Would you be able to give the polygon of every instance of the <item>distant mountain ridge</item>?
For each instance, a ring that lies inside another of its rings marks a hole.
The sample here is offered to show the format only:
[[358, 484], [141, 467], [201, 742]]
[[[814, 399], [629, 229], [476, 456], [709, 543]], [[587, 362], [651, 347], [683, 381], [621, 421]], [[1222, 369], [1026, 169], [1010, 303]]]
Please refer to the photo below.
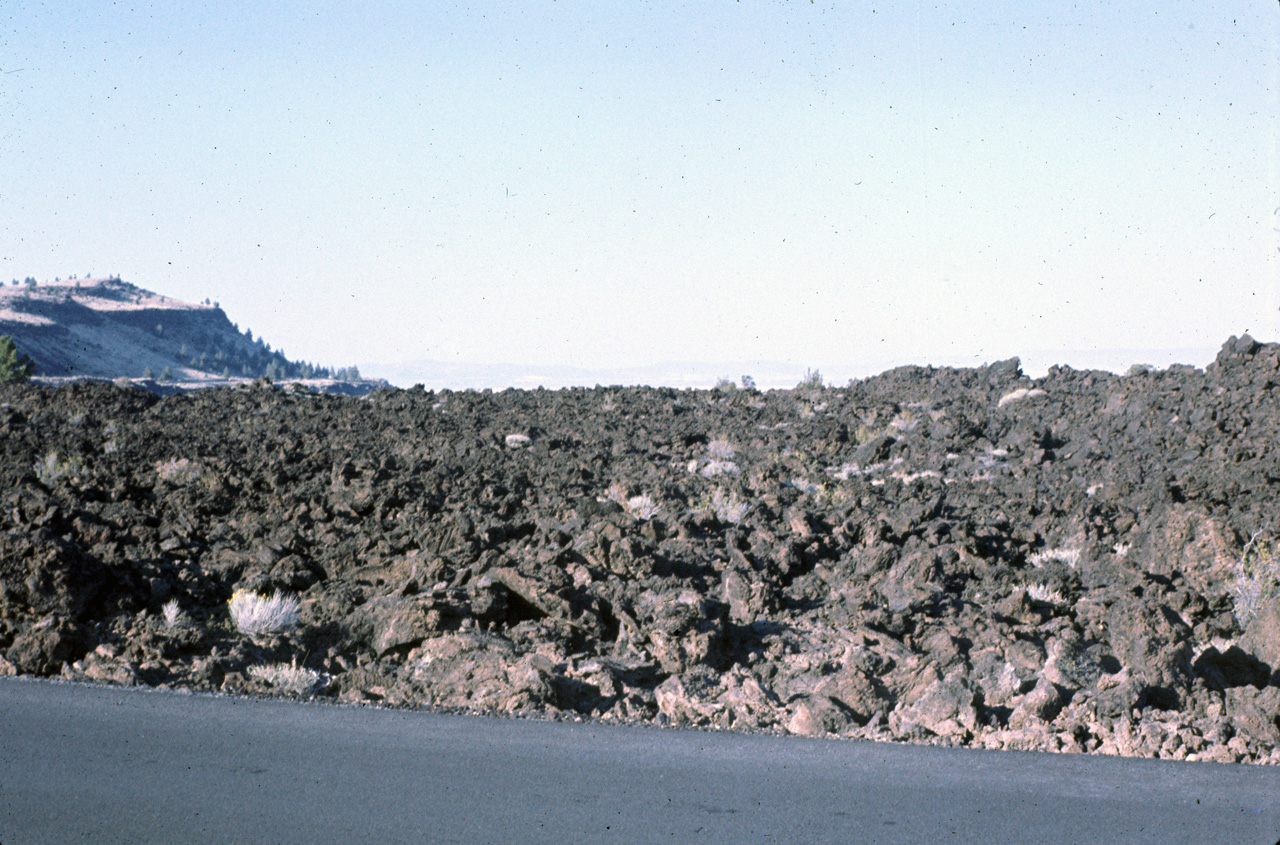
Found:
[[159, 378], [168, 381], [190, 382], [266, 376], [274, 380], [343, 377], [360, 378], [353, 368], [336, 373], [307, 362], [294, 362], [260, 338], [239, 330], [216, 303], [189, 303], [157, 294], [115, 277], [60, 280], [0, 287], [0, 335], [12, 335], [19, 350], [32, 358], [38, 377]]

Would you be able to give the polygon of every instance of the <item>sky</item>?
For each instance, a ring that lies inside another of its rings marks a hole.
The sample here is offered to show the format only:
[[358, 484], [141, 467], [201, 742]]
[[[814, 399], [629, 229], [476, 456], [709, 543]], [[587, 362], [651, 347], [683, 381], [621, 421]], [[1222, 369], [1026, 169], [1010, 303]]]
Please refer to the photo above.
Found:
[[8, 0], [0, 4], [0, 280], [112, 274], [179, 300], [218, 300], [231, 319], [295, 359], [324, 364], [415, 361], [618, 368], [672, 361], [778, 361], [829, 369], [864, 362], [973, 364], [1035, 353], [1072, 357], [1114, 350], [1216, 349], [1232, 333], [1280, 340], [1278, 125], [1280, 105], [1280, 7], [1270, 2], [808, 2], [804, 0], [661, 2], [239, 2]]

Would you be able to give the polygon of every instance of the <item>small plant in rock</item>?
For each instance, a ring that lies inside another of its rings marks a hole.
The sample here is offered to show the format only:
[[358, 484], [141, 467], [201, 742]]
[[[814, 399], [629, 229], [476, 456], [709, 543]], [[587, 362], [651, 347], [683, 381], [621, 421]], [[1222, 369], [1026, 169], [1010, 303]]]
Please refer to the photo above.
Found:
[[888, 423], [888, 427], [900, 432], [909, 432], [915, 429], [919, 423], [919, 419], [913, 410], [909, 409], [905, 409], [900, 412]]
[[660, 508], [649, 494], [641, 494], [627, 499], [623, 506], [626, 511], [634, 517], [642, 521], [650, 519], [658, 514]]
[[1280, 544], [1269, 532], [1260, 531], [1254, 533], [1246, 544], [1236, 565], [1236, 575], [1231, 591], [1234, 602], [1234, 614], [1241, 627], [1246, 626], [1266, 604], [1280, 597]]
[[630, 495], [625, 485], [615, 480], [606, 491], [607, 498], [621, 506], [627, 513], [642, 521], [650, 519], [659, 512], [659, 507], [655, 500], [648, 494]]
[[732, 460], [735, 456], [735, 449], [729, 441], [724, 439], [716, 439], [707, 444], [707, 451], [713, 458], [726, 461]]
[[1038, 551], [1030, 555], [1027, 559], [1035, 568], [1041, 568], [1047, 563], [1055, 562], [1064, 563], [1073, 569], [1077, 566], [1081, 552], [1077, 549], [1056, 548]]
[[42, 460], [37, 462], [34, 467], [37, 479], [47, 487], [51, 487], [65, 477], [78, 475], [84, 468], [83, 461], [77, 457], [61, 459], [56, 451], [48, 454]]
[[192, 625], [192, 620], [181, 609], [177, 599], [171, 599], [163, 605], [162, 612], [166, 628], [170, 630], [176, 630], [190, 628]]
[[739, 475], [739, 467], [732, 459], [735, 454], [735, 449], [727, 440], [718, 439], [710, 442], [706, 448], [711, 458], [704, 461], [697, 459], [691, 460], [687, 468], [691, 474], [698, 474], [708, 479], [723, 475]]
[[708, 461], [700, 467], [696, 460], [690, 463], [689, 471], [708, 479], [723, 475], [739, 475], [739, 468], [733, 461], [715, 460]]
[[710, 508], [721, 522], [732, 524], [737, 524], [751, 510], [751, 504], [743, 501], [734, 493], [717, 488], [712, 494], [710, 500]]
[[286, 693], [297, 695], [306, 695], [316, 691], [325, 685], [325, 677], [320, 673], [304, 667], [297, 666], [296, 657], [293, 664], [256, 665], [249, 668], [248, 672], [250, 676]]
[[237, 630], [246, 635], [255, 636], [281, 633], [298, 625], [299, 604], [295, 597], [285, 596], [278, 591], [269, 597], [245, 590], [236, 590], [228, 603], [231, 618]]
[[1038, 583], [1033, 583], [1026, 588], [1027, 595], [1032, 601], [1043, 604], [1055, 606], [1063, 606], [1067, 604], [1066, 598], [1058, 591], [1046, 584]]
[[784, 483], [788, 486], [806, 495], [815, 494], [822, 491], [822, 487], [818, 484], [812, 482], [802, 477], [795, 477]]
[[34, 469], [38, 480], [47, 487], [55, 484], [64, 474], [60, 466], [57, 452], [50, 452], [41, 460], [36, 462]]

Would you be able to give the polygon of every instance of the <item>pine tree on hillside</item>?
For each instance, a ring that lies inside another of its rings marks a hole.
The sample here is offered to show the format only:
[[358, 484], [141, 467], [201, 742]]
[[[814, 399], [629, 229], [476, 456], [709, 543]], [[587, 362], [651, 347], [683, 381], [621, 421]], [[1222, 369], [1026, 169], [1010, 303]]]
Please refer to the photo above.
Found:
[[15, 342], [11, 336], [3, 335], [0, 339], [0, 383], [18, 383], [28, 381], [35, 371], [34, 363], [27, 355], [18, 353]]

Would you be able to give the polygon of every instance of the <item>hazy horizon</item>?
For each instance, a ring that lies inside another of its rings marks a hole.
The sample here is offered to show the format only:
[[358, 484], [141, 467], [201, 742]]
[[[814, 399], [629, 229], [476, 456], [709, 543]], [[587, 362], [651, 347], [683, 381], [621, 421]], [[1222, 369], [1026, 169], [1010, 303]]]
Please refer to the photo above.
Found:
[[526, 364], [516, 362], [466, 363], [425, 360], [400, 362], [366, 362], [357, 366], [364, 376], [384, 379], [398, 387], [407, 388], [419, 383], [428, 389], [555, 389], [574, 386], [614, 385], [689, 388], [710, 388], [724, 378], [742, 387], [744, 376], [750, 376], [759, 389], [782, 389], [794, 387], [812, 370], [818, 372], [828, 386], [843, 386], [853, 379], [864, 379], [901, 366], [976, 367], [1017, 356], [1024, 374], [1034, 379], [1043, 378], [1051, 366], [1059, 365], [1078, 370], [1102, 370], [1122, 375], [1135, 365], [1147, 365], [1162, 369], [1181, 363], [1202, 369], [1213, 361], [1220, 347], [1177, 349], [1037, 350], [982, 360], [942, 359], [888, 359], [872, 362], [840, 362], [805, 365], [776, 361], [672, 361], [628, 367], [600, 368]]

